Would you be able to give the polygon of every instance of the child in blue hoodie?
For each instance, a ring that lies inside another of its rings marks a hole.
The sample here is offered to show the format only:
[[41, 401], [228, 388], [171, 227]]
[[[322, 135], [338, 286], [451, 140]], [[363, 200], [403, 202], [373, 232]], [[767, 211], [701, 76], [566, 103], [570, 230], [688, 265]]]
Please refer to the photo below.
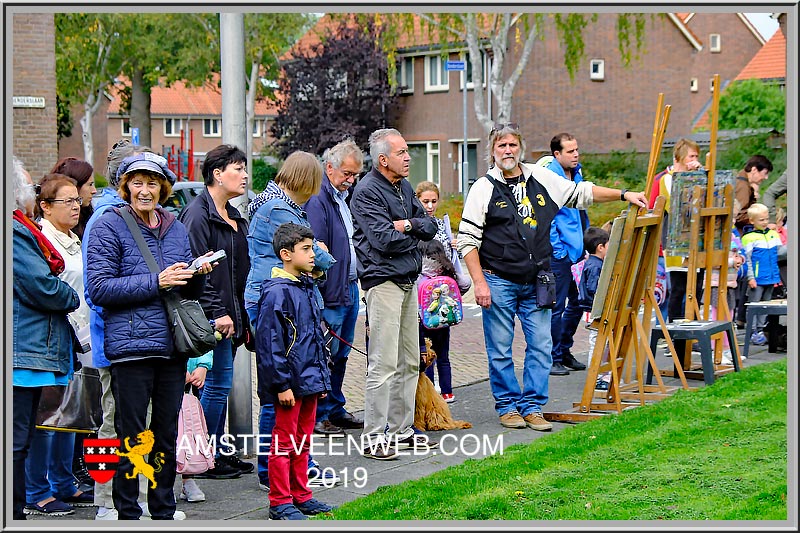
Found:
[[306, 516], [332, 511], [332, 507], [315, 499], [309, 487], [307, 470], [310, 441], [315, 423], [317, 399], [330, 391], [330, 377], [321, 326], [321, 309], [314, 295], [314, 287], [310, 275], [314, 269], [313, 233], [310, 228], [295, 223], [284, 223], [277, 228], [273, 237], [273, 249], [283, 263], [283, 268], [274, 267], [270, 279], [263, 281], [255, 320], [258, 393], [262, 405], [272, 402], [276, 411], [269, 458], [269, 517], [274, 520], [304, 520]]

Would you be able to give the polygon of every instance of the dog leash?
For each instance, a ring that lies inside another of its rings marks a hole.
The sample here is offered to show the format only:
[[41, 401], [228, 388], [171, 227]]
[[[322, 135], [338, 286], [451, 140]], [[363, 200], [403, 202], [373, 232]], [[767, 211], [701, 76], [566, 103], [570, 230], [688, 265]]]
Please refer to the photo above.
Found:
[[367, 356], [368, 354], [356, 347], [352, 344], [341, 337], [326, 323], [327, 329], [327, 333], [330, 333], [334, 337], [345, 344], [358, 353], [362, 355]]

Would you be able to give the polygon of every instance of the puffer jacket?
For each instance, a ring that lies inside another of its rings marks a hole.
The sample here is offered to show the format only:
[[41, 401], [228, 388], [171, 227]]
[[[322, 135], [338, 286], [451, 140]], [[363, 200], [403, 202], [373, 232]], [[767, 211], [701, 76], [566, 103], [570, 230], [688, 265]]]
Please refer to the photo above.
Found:
[[300, 397], [330, 391], [330, 376], [321, 328], [321, 309], [314, 295], [314, 285], [306, 275], [299, 279], [280, 268], [274, 267], [271, 273], [271, 278], [263, 281], [256, 320], [256, 348], [258, 383], [258, 393], [261, 405], [276, 403], [278, 393], [291, 389], [296, 397]]
[[[94, 223], [87, 245], [86, 288], [92, 302], [103, 308], [105, 355], [111, 363], [149, 358], [176, 358], [165, 307], [161, 299], [157, 273], [151, 272], [133, 237], [120, 213], [121, 209], [133, 210], [128, 206], [108, 210]], [[160, 227], [152, 229], [135, 217], [151, 252], [162, 270], [177, 262], [191, 263], [193, 256], [185, 226], [166, 210], [158, 206], [157, 212], [161, 219]], [[176, 288], [184, 298], [196, 299], [203, 293], [206, 276], [196, 275], [185, 285]]]

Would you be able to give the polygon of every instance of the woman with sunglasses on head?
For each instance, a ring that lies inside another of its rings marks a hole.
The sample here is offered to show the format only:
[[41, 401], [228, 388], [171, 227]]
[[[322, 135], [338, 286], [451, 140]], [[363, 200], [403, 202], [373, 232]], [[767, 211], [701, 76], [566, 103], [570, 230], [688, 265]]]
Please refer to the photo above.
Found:
[[[74, 432], [35, 429], [25, 465], [26, 497], [25, 514], [60, 516], [74, 513], [72, 506], [92, 505], [93, 493], [79, 490], [72, 474], [72, 465], [75, 437]], [[88, 323], [88, 309], [82, 297], [83, 289], [83, 267], [79, 237], [71, 229], [78, 223], [81, 201], [75, 180], [62, 174], [48, 174], [39, 183], [36, 201], [36, 211], [40, 216], [41, 232], [63, 260], [64, 268], [57, 276], [69, 285], [79, 294], [80, 306], [69, 314], [70, 323], [77, 329]], [[73, 346], [69, 343], [60, 345], [61, 356], [70, 360], [68, 372], [62, 377], [54, 377], [51, 385], [63, 384], [64, 378], [71, 379], [73, 368]]]

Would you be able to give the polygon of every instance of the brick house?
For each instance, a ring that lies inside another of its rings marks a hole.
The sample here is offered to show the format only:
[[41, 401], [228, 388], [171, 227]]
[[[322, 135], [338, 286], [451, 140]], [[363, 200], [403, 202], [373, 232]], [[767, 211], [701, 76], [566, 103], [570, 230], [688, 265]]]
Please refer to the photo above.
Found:
[[[176, 151], [182, 149], [181, 140], [187, 153], [190, 145], [190, 132], [193, 139], [193, 152], [195, 168], [194, 180], [202, 179], [199, 171], [201, 163], [207, 152], [222, 142], [222, 97], [217, 75], [214, 79], [198, 87], [190, 87], [179, 81], [169, 87], [157, 86], [151, 89], [151, 148], [160, 153], [166, 148]], [[99, 110], [95, 117], [94, 141], [95, 161], [94, 165], [97, 173], [104, 174], [106, 165], [106, 154], [114, 143], [121, 138], [131, 136], [129, 115], [121, 112], [121, 99], [118, 91], [113, 89], [109, 92], [107, 107]], [[255, 116], [253, 136], [253, 155], [259, 154], [264, 147], [273, 141], [268, 129], [276, 114], [275, 105], [270, 101], [257, 99], [255, 107]], [[72, 137], [61, 140], [60, 154], [84, 157], [80, 136], [80, 127], [76, 122]], [[181, 131], [185, 134], [182, 140]]]
[[[710, 82], [717, 72], [725, 84], [733, 79], [764, 44], [764, 39], [742, 13], [682, 13], [656, 17], [646, 25], [644, 53], [628, 67], [623, 67], [618, 52], [614, 14], [599, 14], [597, 21], [584, 32], [585, 60], [571, 82], [563, 64], [563, 53], [552, 24], [544, 28], [544, 39], [536, 42], [527, 68], [515, 89], [512, 120], [520, 124], [527, 143], [526, 159], [532, 160], [549, 151], [549, 140], [558, 131], [567, 131], [575, 135], [583, 153], [602, 153], [614, 150], [649, 152], [658, 94], [664, 92], [664, 103], [672, 106], [666, 137], [690, 132], [694, 121], [711, 99]], [[410, 44], [400, 51], [399, 75], [409, 88], [404, 94], [404, 113], [396, 126], [405, 135], [413, 154], [411, 182], [430, 180], [438, 183], [444, 192], [460, 191], [460, 156], [463, 140], [462, 73], [444, 73], [438, 49]], [[485, 134], [474, 117], [472, 93], [468, 88], [468, 150], [470, 178], [486, 172]], [[507, 65], [515, 65], [519, 50], [509, 49]], [[460, 59], [461, 53], [451, 53], [449, 59]]]
[[13, 69], [8, 72], [14, 76], [11, 86], [12, 106], [12, 138], [13, 154], [18, 157], [36, 182], [53, 167], [58, 158], [54, 19], [53, 14], [33, 13], [13, 13], [11, 26], [13, 38]]

